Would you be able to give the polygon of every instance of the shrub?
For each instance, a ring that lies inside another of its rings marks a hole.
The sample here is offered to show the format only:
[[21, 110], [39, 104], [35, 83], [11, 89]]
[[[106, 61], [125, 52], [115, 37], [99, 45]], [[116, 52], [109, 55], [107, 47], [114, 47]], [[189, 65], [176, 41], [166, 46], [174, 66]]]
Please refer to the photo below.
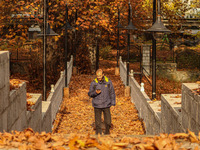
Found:
[[104, 59], [108, 59], [112, 48], [113, 47], [109, 45], [107, 46], [106, 46], [100, 49], [100, 53], [99, 53], [101, 58]]
[[199, 68], [200, 66], [200, 54], [198, 52], [191, 50], [187, 50], [189, 49], [185, 50], [177, 54], [176, 59], [177, 63], [177, 67], [181, 69], [183, 68], [192, 69]]

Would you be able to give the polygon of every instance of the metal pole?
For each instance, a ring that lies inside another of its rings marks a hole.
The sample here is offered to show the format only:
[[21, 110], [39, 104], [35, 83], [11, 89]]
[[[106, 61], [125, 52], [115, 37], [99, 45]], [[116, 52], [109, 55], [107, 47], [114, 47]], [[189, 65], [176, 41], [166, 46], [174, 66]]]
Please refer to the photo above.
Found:
[[[75, 39], [74, 52], [74, 58], [73, 56], [74, 60], [74, 66], [76, 66], [76, 27], [75, 30]], [[75, 19], [75, 24], [77, 20], [77, 10], [76, 8]]]
[[[119, 59], [119, 27], [118, 28], [118, 32], [117, 37], [118, 35], [117, 44], [117, 67], [119, 67], [118, 61]], [[118, 24], [119, 26], [120, 17], [120, 10], [118, 8]]]
[[127, 62], [127, 86], [129, 86], [129, 64], [130, 50], [130, 33], [128, 29], [128, 53], [127, 57], [128, 55]]
[[68, 31], [67, 33], [68, 27], [67, 29], [68, 15], [68, 8], [66, 3], [66, 14], [65, 18], [66, 16], [65, 30], [65, 60], [64, 62], [65, 66], [64, 64], [65, 68], [65, 87], [68, 87], [68, 84], [67, 81], [68, 83], [67, 78], [67, 56], [68, 50], [67, 43], [68, 39], [67, 41], [67, 35]]
[[99, 43], [98, 39], [99, 37], [97, 35], [97, 41], [96, 45], [97, 43], [96, 48], [96, 72], [99, 68]]
[[17, 61], [18, 59], [18, 49], [20, 48], [17, 48]]
[[[128, 34], [127, 39], [128, 37], [127, 43], [128, 41], [127, 46], [127, 83], [126, 83], [128, 87], [129, 85], [129, 63], [130, 49], [130, 33], [128, 29], [127, 36]], [[130, 23], [131, 19], [130, 21], [131, 17], [131, 12], [132, 14], [131, 10], [130, 1], [129, 2], [129, 10], [128, 15], [129, 13], [128, 18], [128, 23]]]
[[142, 47], [140, 45], [140, 73], [141, 71], [140, 78], [140, 83], [142, 83], [143, 71], [143, 70], [142, 66], [143, 68], [142, 63]]
[[74, 47], [74, 58], [73, 56], [74, 60], [74, 66], [76, 66], [76, 29], [75, 32], [75, 40], [74, 44], [75, 42]]
[[43, 100], [46, 101], [46, 48], [47, 44], [46, 46], [47, 42], [46, 32], [47, 20], [47, 0], [44, 0], [44, 8], [43, 12], [44, 16], [43, 19], [44, 17], [43, 22], [44, 26], [43, 31], [44, 36], [43, 37]]
[[10, 75], [12, 75], [12, 67], [11, 69], [12, 65], [11, 62], [12, 64], [11, 60], [12, 60], [11, 56], [12, 58], [11, 54], [12, 55], [11, 51], [9, 54], [9, 58], [10, 64], [9, 62], [10, 71]]
[[117, 67], [119, 67], [119, 62], [118, 64], [119, 58], [119, 27], [118, 30], [118, 34], [117, 47]]
[[[152, 99], [155, 99], [156, 97], [156, 41], [152, 36]], [[156, 19], [156, 0], [153, 0], [153, 24], [155, 23]]]
[[129, 6], [128, 19], [128, 25], [130, 22], [131, 17], [129, 16], [131, 16], [130, 7], [130, 0], [129, 1]]

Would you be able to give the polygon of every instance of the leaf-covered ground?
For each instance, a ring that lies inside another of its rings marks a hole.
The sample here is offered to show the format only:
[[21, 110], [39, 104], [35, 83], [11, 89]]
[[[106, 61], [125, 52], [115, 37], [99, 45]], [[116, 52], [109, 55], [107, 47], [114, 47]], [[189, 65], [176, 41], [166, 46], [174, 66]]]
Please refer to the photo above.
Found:
[[161, 134], [157, 136], [144, 135], [145, 133], [143, 122], [139, 120], [137, 112], [134, 106], [130, 101], [130, 97], [124, 97], [124, 86], [120, 80], [120, 78], [114, 75], [116, 63], [112, 61], [101, 61], [100, 67], [104, 69], [105, 73], [113, 82], [117, 98], [116, 100], [117, 104], [111, 111], [112, 113], [112, 124], [111, 134], [109, 135], [96, 136], [94, 128], [94, 115], [93, 108], [91, 104], [91, 100], [87, 95], [90, 83], [95, 77], [94, 75], [79, 75], [73, 76], [69, 86], [70, 90], [70, 99], [64, 99], [60, 110], [54, 123], [53, 133], [46, 133], [44, 132], [38, 133], [29, 128], [22, 131], [13, 131], [10, 133], [5, 132], [0, 134], [0, 149], [6, 149], [35, 150], [35, 149], [42, 150], [62, 150], [66, 149], [77, 150], [81, 149], [98, 150], [163, 150], [196, 150], [200, 149], [199, 142], [200, 144], [200, 133], [198, 137], [192, 132], [188, 131], [188, 133], [165, 134]]
[[[81, 134], [84, 133], [95, 134], [94, 125], [94, 110], [92, 106], [92, 99], [88, 95], [89, 87], [91, 82], [95, 79], [95, 75], [77, 75], [73, 76], [69, 85], [70, 93], [70, 99], [64, 99], [60, 110], [54, 123], [54, 127], [53, 132], [56, 133], [66, 133], [64, 134], [75, 133]], [[123, 83], [121, 81], [119, 76], [115, 76], [115, 63], [112, 61], [100, 60], [100, 66], [104, 71], [105, 75], [109, 77], [113, 83], [116, 95], [116, 107], [111, 107], [112, 123], [111, 134], [137, 135], [141, 135], [145, 133], [144, 125], [142, 121], [139, 120], [137, 111], [135, 107], [131, 102], [129, 97], [124, 97], [124, 91], [125, 91]], [[104, 125], [102, 122], [102, 127], [104, 130]]]
[[200, 137], [195, 136], [193, 132], [189, 132], [188, 134], [184, 133], [169, 134], [161, 134], [158, 136], [148, 136], [120, 135], [114, 134], [103, 136], [99, 136], [87, 134], [69, 134], [71, 135], [55, 134], [42, 132], [42, 133], [35, 132], [29, 128], [23, 131], [19, 132], [18, 131], [14, 131], [10, 133], [5, 132], [0, 134], [0, 149], [5, 150], [17, 150], [15, 149], [24, 150], [82, 150], [86, 150], [84, 149], [93, 150], [151, 150], [198, 150], [200, 147], [199, 145], [200, 141]]

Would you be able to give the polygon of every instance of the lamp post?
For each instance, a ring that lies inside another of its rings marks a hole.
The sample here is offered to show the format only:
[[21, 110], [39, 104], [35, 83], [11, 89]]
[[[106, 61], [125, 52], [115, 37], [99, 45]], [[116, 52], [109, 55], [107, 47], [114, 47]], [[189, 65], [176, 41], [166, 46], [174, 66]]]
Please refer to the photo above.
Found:
[[131, 5], [129, 0], [129, 23], [127, 27], [124, 29], [128, 30], [128, 34], [127, 32], [128, 36], [127, 51], [128, 51], [127, 58], [127, 80], [126, 85], [129, 86], [129, 64], [130, 50], [130, 30], [137, 30], [137, 28], [133, 25], [132, 20], [132, 10]]
[[43, 39], [43, 99], [45, 102], [46, 98], [46, 45], [47, 47], [46, 42], [47, 44], [46, 32], [47, 16], [47, 2], [48, 1], [44, 0], [44, 10], [42, 11], [44, 11], [43, 15], [44, 13], [43, 26], [44, 26], [43, 29], [43, 36], [44, 34]]
[[117, 36], [117, 65], [115, 71], [115, 75], [119, 75], [119, 61], [118, 63], [119, 59], [119, 54], [120, 56], [119, 49], [119, 32], [120, 28], [124, 28], [123, 27], [120, 23], [120, 11], [118, 7], [118, 23], [116, 27], [117, 29], [118, 27]]
[[43, 33], [37, 35], [39, 36], [43, 36], [43, 45], [44, 43], [43, 48], [43, 100], [46, 101], [46, 58], [47, 42], [47, 36], [57, 36], [58, 34], [56, 33], [51, 29], [49, 24], [47, 22], [45, 26], [44, 25]]
[[156, 40], [160, 40], [164, 34], [165, 33], [166, 33], [171, 31], [165, 27], [161, 20], [160, 5], [160, 0], [158, 0], [157, 5], [158, 3], [158, 14], [157, 19], [155, 22], [156, 14], [156, 0], [154, 0], [153, 3], [153, 23], [154, 23], [152, 27], [147, 30], [148, 32], [152, 32], [153, 33], [152, 46], [152, 99], [155, 99], [156, 97]]
[[48, 13], [48, 3], [47, 1], [49, 0], [44, 0], [44, 10], [42, 11], [44, 11], [43, 15], [44, 13], [43, 20], [43, 30], [40, 34], [36, 35], [39, 37], [42, 36], [43, 38], [43, 100], [46, 101], [46, 57], [47, 41], [47, 36], [57, 36], [58, 34], [53, 31], [50, 27], [51, 26], [47, 23]]
[[96, 38], [96, 70], [95, 68], [96, 72], [99, 68], [99, 38], [101, 37], [101, 33], [98, 29], [97, 31], [96, 35], [97, 33]]
[[96, 44], [96, 72], [99, 68], [99, 37], [97, 35]]
[[66, 3], [66, 14], [65, 18], [66, 16], [65, 30], [65, 58], [64, 62], [65, 66], [64, 64], [65, 68], [65, 87], [68, 87], [67, 74], [67, 60], [68, 48], [67, 45], [68, 47], [67, 43], [68, 39], [67, 40], [68, 32], [67, 33], [68, 29], [73, 29], [69, 23], [68, 20], [68, 8]]
[[73, 69], [73, 74], [76, 74], [77, 73], [76, 62], [76, 42], [77, 44], [76, 40], [76, 36], [77, 36], [76, 32], [76, 28], [77, 14], [77, 10], [76, 8], [75, 17], [75, 22], [74, 35], [74, 39], [75, 41], [73, 46], [74, 52], [73, 50], [74, 55], [73, 60], [74, 58]]

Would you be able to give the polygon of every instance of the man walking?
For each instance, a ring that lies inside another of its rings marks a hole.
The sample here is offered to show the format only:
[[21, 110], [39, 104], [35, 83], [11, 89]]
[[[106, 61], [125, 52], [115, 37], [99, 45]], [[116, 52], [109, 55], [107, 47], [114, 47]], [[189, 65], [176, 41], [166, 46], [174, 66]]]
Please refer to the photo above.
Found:
[[103, 111], [104, 117], [105, 129], [105, 133], [103, 134], [110, 134], [111, 120], [110, 106], [115, 106], [116, 103], [115, 98], [115, 92], [111, 80], [106, 77], [103, 72], [102, 69], [98, 69], [96, 72], [96, 76], [97, 78], [91, 83], [88, 95], [93, 98], [92, 103], [93, 108], [94, 106], [95, 120], [96, 130], [96, 134], [102, 134], [101, 123], [101, 117]]

